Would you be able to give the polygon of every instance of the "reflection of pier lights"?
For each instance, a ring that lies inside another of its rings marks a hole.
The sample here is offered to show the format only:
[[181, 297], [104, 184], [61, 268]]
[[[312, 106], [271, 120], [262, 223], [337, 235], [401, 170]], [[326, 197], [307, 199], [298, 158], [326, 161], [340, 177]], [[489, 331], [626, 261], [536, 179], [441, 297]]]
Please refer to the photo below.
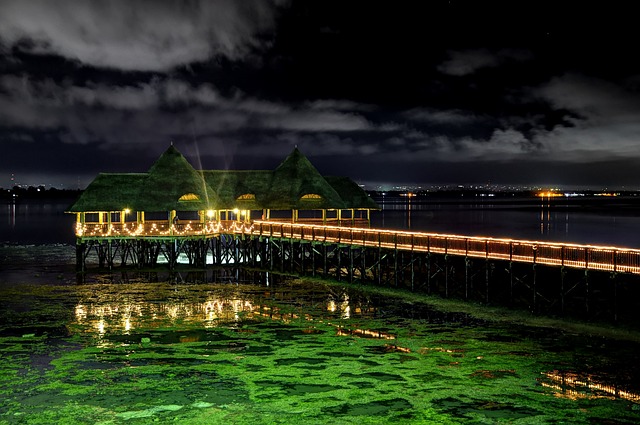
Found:
[[344, 298], [338, 305], [334, 299], [330, 299], [327, 305], [327, 310], [333, 313], [337, 311], [341, 312], [341, 319], [349, 319], [351, 316], [351, 308], [349, 302], [349, 298], [347, 294], [343, 294]]
[[406, 207], [407, 213], [407, 228], [411, 230], [411, 224], [412, 204], [412, 198], [416, 196], [416, 194], [412, 192], [409, 192], [401, 194], [401, 196], [405, 196], [407, 199]]
[[109, 330], [114, 331], [120, 330], [127, 332], [141, 326], [143, 321], [161, 322], [165, 320], [172, 322], [179, 320], [190, 322], [201, 322], [206, 327], [215, 326], [214, 322], [237, 322], [240, 318], [239, 312], [247, 312], [254, 313], [260, 310], [260, 306], [254, 306], [250, 301], [238, 299], [214, 299], [199, 303], [190, 303], [160, 304], [140, 302], [136, 303], [108, 304], [104, 305], [82, 304], [76, 305], [75, 310], [76, 323], [89, 326], [102, 335]]
[[572, 372], [552, 371], [550, 372], [543, 372], [543, 375], [552, 382], [546, 382], [542, 381], [540, 385], [560, 392], [559, 396], [563, 396], [570, 399], [589, 398], [619, 398], [635, 402], [640, 402], [640, 393], [622, 389], [615, 385], [610, 385], [604, 382], [593, 379], [593, 375], [589, 374], [580, 374]]

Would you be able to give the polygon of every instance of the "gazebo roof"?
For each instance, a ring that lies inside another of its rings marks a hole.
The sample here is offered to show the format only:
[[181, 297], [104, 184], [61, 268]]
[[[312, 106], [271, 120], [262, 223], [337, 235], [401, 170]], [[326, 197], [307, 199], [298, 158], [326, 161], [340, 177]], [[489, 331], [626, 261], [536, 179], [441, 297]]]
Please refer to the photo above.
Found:
[[192, 211], [233, 209], [252, 210], [266, 209], [283, 210], [342, 209], [346, 208], [369, 209], [380, 209], [375, 203], [357, 184], [347, 177], [323, 177], [305, 156], [297, 148], [274, 170], [196, 170], [172, 144], [151, 167], [147, 173], [101, 173], [89, 185], [67, 212], [121, 211], [126, 209], [151, 212], [170, 211]]
[[265, 208], [266, 202], [269, 195], [269, 187], [273, 171], [265, 170], [243, 170], [239, 171], [225, 170], [200, 171], [205, 180], [213, 190], [217, 193], [220, 198], [220, 209], [232, 209], [236, 208], [248, 210], [257, 210]]
[[147, 177], [146, 173], [139, 174], [127, 173], [100, 173], [80, 195], [77, 201], [69, 208], [68, 212], [88, 212], [111, 211], [121, 211], [127, 209], [135, 209], [133, 204], [137, 199], [140, 185]]
[[267, 204], [270, 209], [340, 209], [345, 207], [343, 201], [338, 194], [304, 155], [296, 147], [293, 151], [274, 171], [272, 176]]
[[172, 210], [191, 211], [217, 209], [221, 201], [216, 192], [212, 190], [203, 177], [202, 173], [197, 172], [186, 159], [172, 144], [150, 168], [146, 178], [141, 184], [138, 199], [135, 205], [135, 210], [158, 211], [168, 211]]
[[345, 204], [344, 207], [350, 209], [378, 209], [380, 208], [375, 202], [358, 184], [348, 177], [340, 176], [325, 176], [324, 179], [331, 185], [341, 198]]

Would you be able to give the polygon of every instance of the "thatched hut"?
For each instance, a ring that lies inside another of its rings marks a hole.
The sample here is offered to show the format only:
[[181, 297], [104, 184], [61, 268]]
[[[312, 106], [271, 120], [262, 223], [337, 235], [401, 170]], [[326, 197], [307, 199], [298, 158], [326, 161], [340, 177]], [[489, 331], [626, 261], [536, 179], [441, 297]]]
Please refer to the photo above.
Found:
[[76, 214], [78, 223], [123, 223], [135, 220], [140, 223], [150, 220], [172, 223], [183, 221], [204, 223], [213, 221], [232, 220], [249, 222], [254, 219], [277, 220], [330, 224], [369, 225], [370, 210], [379, 208], [363, 189], [348, 177], [322, 176], [306, 157], [297, 148], [274, 170], [196, 170], [172, 144], [152, 166], [147, 173], [100, 173], [88, 186], [67, 212]]

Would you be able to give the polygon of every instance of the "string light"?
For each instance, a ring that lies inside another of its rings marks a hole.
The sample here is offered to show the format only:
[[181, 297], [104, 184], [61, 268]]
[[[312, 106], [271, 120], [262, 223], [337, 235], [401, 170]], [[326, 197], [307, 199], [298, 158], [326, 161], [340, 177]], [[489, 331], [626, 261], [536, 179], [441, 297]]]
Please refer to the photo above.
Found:
[[213, 236], [223, 234], [236, 234], [282, 238], [288, 238], [327, 243], [346, 243], [356, 246], [388, 248], [408, 251], [465, 256], [468, 257], [521, 262], [616, 272], [626, 272], [640, 274], [640, 250], [619, 247], [586, 245], [485, 237], [475, 237], [459, 235], [388, 230], [272, 221], [252, 221], [224, 220], [226, 221], [189, 222], [182, 224], [171, 224], [166, 221], [138, 223], [76, 223], [75, 232], [76, 236], [83, 239], [100, 238], [125, 238]]

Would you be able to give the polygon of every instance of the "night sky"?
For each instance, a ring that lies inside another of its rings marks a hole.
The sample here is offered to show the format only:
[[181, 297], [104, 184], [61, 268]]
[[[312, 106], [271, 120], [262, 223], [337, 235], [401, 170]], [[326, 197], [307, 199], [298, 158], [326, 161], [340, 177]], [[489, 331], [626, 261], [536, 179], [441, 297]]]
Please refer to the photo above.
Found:
[[640, 189], [640, 21], [631, 2], [511, 1], [367, 1], [291, 0], [142, 1], [0, 0], [0, 187], [10, 187], [12, 173], [18, 183], [83, 189], [98, 172], [144, 172], [172, 142], [199, 169], [273, 169], [296, 145], [324, 175], [346, 175], [372, 189], [379, 184], [525, 184]]

